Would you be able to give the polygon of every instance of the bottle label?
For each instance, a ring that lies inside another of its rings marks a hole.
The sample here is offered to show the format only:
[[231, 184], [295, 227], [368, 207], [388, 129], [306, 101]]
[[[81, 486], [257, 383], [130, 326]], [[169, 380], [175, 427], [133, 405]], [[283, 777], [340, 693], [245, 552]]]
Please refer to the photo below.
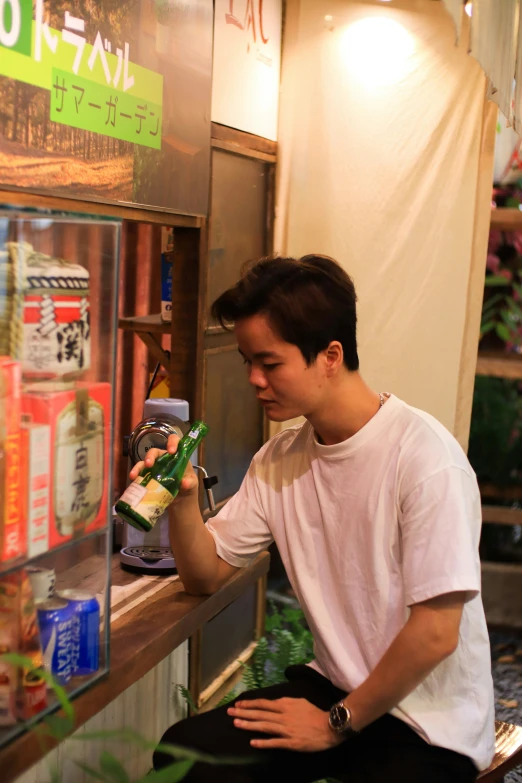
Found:
[[155, 480], [151, 479], [146, 486], [139, 486], [144, 478], [138, 477], [125, 491], [121, 497], [121, 501], [127, 503], [134, 511], [145, 519], [153, 526], [154, 526], [165, 510], [174, 498], [171, 493]]
[[186, 437], [195, 438], [198, 436], [198, 430], [195, 428], [194, 428], [190, 430]]

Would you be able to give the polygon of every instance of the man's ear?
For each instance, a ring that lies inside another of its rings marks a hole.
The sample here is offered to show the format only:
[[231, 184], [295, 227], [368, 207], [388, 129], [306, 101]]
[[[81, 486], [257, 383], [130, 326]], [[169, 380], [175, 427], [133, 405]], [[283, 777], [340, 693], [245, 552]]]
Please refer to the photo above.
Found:
[[332, 341], [324, 351], [324, 355], [327, 377], [331, 377], [335, 375], [343, 365], [344, 354], [342, 344], [338, 341]]

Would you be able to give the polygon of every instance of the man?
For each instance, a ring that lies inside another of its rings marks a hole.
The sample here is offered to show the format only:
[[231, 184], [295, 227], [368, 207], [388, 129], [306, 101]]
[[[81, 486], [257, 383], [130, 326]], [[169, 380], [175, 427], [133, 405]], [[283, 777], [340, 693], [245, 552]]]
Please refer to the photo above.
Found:
[[[305, 424], [279, 432], [256, 454], [239, 491], [205, 527], [198, 508], [197, 479], [189, 467], [171, 512], [170, 535], [180, 577], [188, 593], [211, 594], [275, 539], [288, 576], [315, 638], [315, 659], [310, 666], [289, 667], [287, 683], [240, 695], [231, 705], [182, 721], [169, 729], [162, 740], [217, 755], [243, 757], [255, 763], [237, 767], [195, 764], [187, 781], [312, 781], [332, 775], [354, 783], [452, 783], [472, 781], [491, 761], [494, 751], [494, 712], [489, 643], [480, 594], [479, 540], [482, 514], [476, 478], [460, 446], [440, 422], [389, 394], [372, 391], [360, 376], [356, 340], [356, 297], [352, 281], [332, 258], [315, 256], [263, 259], [247, 269], [240, 281], [213, 304], [213, 314], [225, 327], [233, 324], [250, 382], [269, 419], [277, 422], [304, 415]], [[157, 770], [171, 760], [157, 751], [153, 760]], [[145, 465], [151, 465], [159, 452], [149, 452]], [[168, 451], [176, 451], [177, 438], [170, 439]]]

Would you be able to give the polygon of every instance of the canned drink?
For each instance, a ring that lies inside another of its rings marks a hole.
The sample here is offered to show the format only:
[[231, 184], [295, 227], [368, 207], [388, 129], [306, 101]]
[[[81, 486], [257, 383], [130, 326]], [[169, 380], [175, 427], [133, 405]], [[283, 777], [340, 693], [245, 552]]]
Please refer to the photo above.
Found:
[[26, 570], [30, 580], [33, 596], [35, 601], [42, 601], [53, 597], [56, 580], [56, 574], [54, 569], [47, 569], [35, 566], [27, 566]]
[[99, 668], [99, 657], [100, 609], [99, 604], [94, 595], [85, 590], [67, 589], [57, 593], [60, 598], [67, 601], [72, 613], [71, 649], [72, 669], [73, 676], [86, 676], [97, 672]]
[[22, 715], [23, 719], [27, 720], [34, 716], [39, 714], [47, 705], [47, 690], [46, 683], [38, 672], [34, 670], [25, 674], [23, 680], [23, 692]]
[[43, 650], [44, 666], [45, 670], [52, 674], [61, 685], [70, 681], [72, 674], [72, 652], [71, 648], [72, 630], [72, 611], [66, 600], [58, 598], [53, 598], [43, 601], [36, 602], [41, 642]]
[[[17, 675], [16, 668], [13, 664], [8, 664], [0, 659], [0, 727], [14, 725], [17, 719], [16, 714], [16, 689]], [[12, 652], [11, 646], [0, 644], [0, 656], [5, 653]]]

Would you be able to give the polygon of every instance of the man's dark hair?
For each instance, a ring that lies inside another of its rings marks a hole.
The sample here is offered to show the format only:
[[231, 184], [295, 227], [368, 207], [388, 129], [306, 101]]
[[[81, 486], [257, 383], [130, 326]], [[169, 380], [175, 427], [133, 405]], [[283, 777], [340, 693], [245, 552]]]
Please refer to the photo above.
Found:
[[301, 351], [308, 365], [314, 362], [318, 354], [327, 348], [331, 341], [338, 340], [343, 346], [345, 366], [352, 371], [359, 369], [356, 336], [356, 296], [353, 281], [334, 259], [321, 255], [306, 255], [299, 259], [288, 257], [267, 257], [246, 265], [239, 281], [216, 299], [211, 308], [212, 317], [228, 330], [237, 321], [256, 314], [265, 314], [271, 326], [282, 339], [297, 346]]

